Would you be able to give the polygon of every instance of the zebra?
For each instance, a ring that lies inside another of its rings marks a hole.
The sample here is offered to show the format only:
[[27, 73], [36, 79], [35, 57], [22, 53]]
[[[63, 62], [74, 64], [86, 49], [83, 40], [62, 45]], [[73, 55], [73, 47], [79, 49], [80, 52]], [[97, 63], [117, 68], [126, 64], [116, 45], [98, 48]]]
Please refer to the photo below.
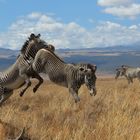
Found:
[[75, 102], [81, 101], [78, 95], [78, 91], [81, 86], [81, 85], [85, 83], [89, 91], [91, 96], [94, 95], [95, 97], [96, 93], [96, 89], [95, 85], [96, 81], [96, 76], [95, 74], [97, 67], [98, 66], [86, 63], [72, 64], [67, 63], [62, 60], [53, 52], [43, 49], [42, 49], [38, 51], [32, 64], [31, 66], [30, 64], [29, 70], [33, 70], [38, 73], [44, 72], [45, 73], [49, 76], [49, 79], [53, 82], [57, 84], [68, 88], [69, 90], [69, 91], [74, 98]]
[[118, 77], [123, 76], [124, 76], [123, 68], [132, 68], [130, 66], [126, 65], [122, 65], [121, 67], [117, 68], [116, 69], [116, 73], [115, 78], [117, 81]]
[[[25, 87], [21, 90], [20, 95], [21, 96], [27, 89], [27, 88], [31, 86], [31, 84], [30, 77], [39, 79], [39, 83], [34, 87], [33, 91], [36, 92], [36, 91], [43, 81], [43, 80], [39, 75], [39, 74], [34, 71], [27, 71], [29, 66], [30, 66], [33, 61], [34, 58], [39, 49], [43, 49], [42, 48], [46, 49], [48, 48], [48, 44], [43, 40], [40, 39], [40, 34], [36, 35], [32, 33], [28, 39], [24, 44], [21, 50], [21, 52], [19, 56], [17, 58], [16, 62], [6, 70], [0, 74], [0, 98], [1, 96], [0, 102], [0, 106], [6, 100], [13, 94], [13, 90], [19, 88], [25, 84]], [[54, 49], [50, 44], [50, 49]], [[49, 48], [48, 50], [50, 51]]]
[[139, 82], [140, 80], [140, 68], [138, 67], [136, 68], [124, 65], [122, 65], [121, 68], [117, 68], [116, 71], [117, 71], [116, 74], [115, 79], [116, 79], [120, 76], [125, 76], [128, 81], [128, 84], [133, 83], [133, 79], [136, 78], [138, 78]]

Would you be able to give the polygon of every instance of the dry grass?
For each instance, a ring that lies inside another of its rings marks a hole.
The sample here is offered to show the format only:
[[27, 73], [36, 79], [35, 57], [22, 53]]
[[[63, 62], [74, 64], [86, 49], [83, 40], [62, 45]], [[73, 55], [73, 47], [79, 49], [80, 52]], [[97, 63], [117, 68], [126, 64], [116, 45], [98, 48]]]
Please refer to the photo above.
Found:
[[128, 86], [127, 81], [122, 79], [116, 81], [110, 78], [97, 79], [97, 88], [98, 92], [95, 97], [91, 97], [88, 92], [85, 86], [81, 87], [79, 94], [81, 98], [81, 102], [75, 105], [73, 98], [69, 94], [67, 89], [47, 82], [43, 84], [36, 94], [33, 94], [31, 88], [22, 98], [18, 96], [19, 89], [0, 109], [0, 119], [4, 122], [8, 124], [11, 129], [7, 130], [4, 123], [0, 122], [0, 140], [6, 140], [5, 136], [13, 137], [17, 135], [22, 129], [24, 127], [26, 128], [26, 132], [32, 140], [140, 140], [140, 83], [136, 80], [133, 85]]

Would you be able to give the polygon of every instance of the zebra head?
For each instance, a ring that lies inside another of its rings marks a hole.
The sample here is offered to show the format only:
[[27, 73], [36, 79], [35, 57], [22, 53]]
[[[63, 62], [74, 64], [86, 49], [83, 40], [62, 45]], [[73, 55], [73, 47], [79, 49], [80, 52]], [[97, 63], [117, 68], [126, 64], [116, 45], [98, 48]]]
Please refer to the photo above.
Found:
[[55, 51], [55, 47], [51, 44], [48, 44], [48, 49], [53, 52]]
[[97, 66], [96, 65], [86, 64], [84, 66], [80, 67], [80, 72], [81, 70], [84, 74], [84, 82], [88, 89], [91, 96], [95, 95], [94, 96], [97, 94], [96, 93], [96, 81], [97, 77], [96, 77], [95, 73], [97, 69]]
[[123, 65], [122, 64], [121, 68], [117, 68], [116, 70], [116, 74], [115, 79], [118, 79], [119, 76], [124, 76], [126, 72], [126, 70], [130, 67]]
[[52, 51], [56, 50], [55, 49], [54, 46], [49, 44], [40, 38], [41, 35], [40, 34], [36, 35], [32, 33], [31, 34], [28, 38], [28, 41], [27, 39], [23, 46], [21, 50], [21, 53], [25, 55], [27, 57], [25, 58], [30, 58], [30, 57], [34, 59], [35, 56], [37, 52], [41, 49], [48, 49]]

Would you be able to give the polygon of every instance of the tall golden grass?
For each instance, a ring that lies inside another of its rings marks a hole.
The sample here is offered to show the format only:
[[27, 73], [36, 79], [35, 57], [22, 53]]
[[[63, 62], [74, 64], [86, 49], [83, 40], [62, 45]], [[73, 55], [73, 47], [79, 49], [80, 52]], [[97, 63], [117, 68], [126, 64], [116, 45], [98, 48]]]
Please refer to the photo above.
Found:
[[[19, 90], [15, 91], [14, 95], [11, 96], [9, 100], [6, 101], [0, 109], [0, 118], [3, 122], [0, 122], [0, 140], [6, 140], [7, 136], [14, 137], [18, 135], [22, 130], [25, 126], [26, 133], [33, 140], [140, 140], [140, 83], [136, 80], [133, 85], [128, 85], [126, 80], [122, 79], [116, 81], [112, 78], [99, 78], [97, 81], [97, 95], [93, 97], [90, 96], [86, 87], [84, 86], [81, 87], [79, 93], [81, 100], [80, 102], [76, 104], [66, 88], [56, 85], [46, 81], [35, 94], [32, 92], [32, 88], [29, 89], [23, 97], [19, 97]], [[8, 129], [5, 128], [5, 124], [9, 125]]]

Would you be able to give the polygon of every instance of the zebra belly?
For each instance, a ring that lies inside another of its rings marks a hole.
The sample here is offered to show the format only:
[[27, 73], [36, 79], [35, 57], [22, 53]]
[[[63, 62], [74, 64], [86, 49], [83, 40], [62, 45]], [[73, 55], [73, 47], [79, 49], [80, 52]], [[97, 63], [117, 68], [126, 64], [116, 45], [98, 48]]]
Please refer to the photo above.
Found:
[[68, 86], [66, 82], [61, 82], [51, 81], [58, 85], [65, 87], [69, 87]]
[[53, 83], [57, 84], [61, 86], [68, 87], [68, 85], [65, 77], [60, 76], [59, 78], [58, 76], [56, 77], [49, 76], [50, 81], [55, 82]]
[[9, 89], [17, 89], [21, 87], [25, 82], [25, 80], [24, 80], [20, 77], [18, 78], [14, 81], [12, 83], [8, 83], [5, 85], [3, 86]]

